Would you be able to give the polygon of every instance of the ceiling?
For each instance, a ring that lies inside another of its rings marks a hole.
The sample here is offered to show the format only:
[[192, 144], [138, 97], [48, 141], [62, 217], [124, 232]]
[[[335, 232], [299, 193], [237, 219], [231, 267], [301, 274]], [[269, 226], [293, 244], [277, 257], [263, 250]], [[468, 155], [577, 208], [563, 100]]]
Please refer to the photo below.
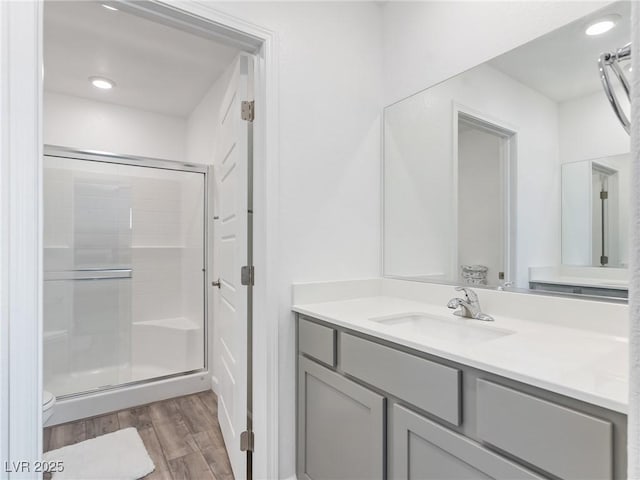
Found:
[[[526, 44], [490, 61], [490, 65], [557, 102], [562, 102], [598, 91], [602, 89], [598, 72], [597, 60], [600, 54], [606, 51], [615, 51], [631, 41], [630, 2], [618, 2], [608, 6], [601, 10]], [[621, 18], [613, 29], [599, 36], [588, 37], [584, 32], [587, 26], [595, 20], [611, 14], [618, 14]]]
[[[94, 1], [47, 1], [44, 10], [44, 63], [45, 67], [44, 86], [45, 90], [161, 113], [185, 117], [191, 113], [217, 78], [221, 75], [239, 52], [235, 48], [122, 11], [111, 11]], [[89, 76], [103, 76], [115, 81], [116, 87], [110, 90], [100, 90], [92, 86], [88, 80]]]

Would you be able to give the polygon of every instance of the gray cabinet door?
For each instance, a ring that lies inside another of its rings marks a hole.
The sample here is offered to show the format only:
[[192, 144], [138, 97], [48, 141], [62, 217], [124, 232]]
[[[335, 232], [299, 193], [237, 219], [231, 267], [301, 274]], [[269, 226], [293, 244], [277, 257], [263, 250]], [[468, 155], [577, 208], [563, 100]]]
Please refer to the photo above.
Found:
[[530, 479], [539, 479], [543, 478], [487, 449], [480, 445], [417, 414], [399, 405], [393, 405], [392, 421], [391, 456], [390, 475], [392, 479], [400, 480], [413, 479], [434, 480], [493, 479], [501, 480]]
[[612, 422], [600, 419], [480, 378], [477, 382], [477, 433], [482, 440], [553, 475], [566, 480], [609, 480], [613, 478], [614, 426]]
[[316, 480], [330, 479], [343, 480], [366, 480], [383, 479], [384, 473], [385, 398], [300, 355], [298, 369], [298, 451], [297, 466], [299, 479]]

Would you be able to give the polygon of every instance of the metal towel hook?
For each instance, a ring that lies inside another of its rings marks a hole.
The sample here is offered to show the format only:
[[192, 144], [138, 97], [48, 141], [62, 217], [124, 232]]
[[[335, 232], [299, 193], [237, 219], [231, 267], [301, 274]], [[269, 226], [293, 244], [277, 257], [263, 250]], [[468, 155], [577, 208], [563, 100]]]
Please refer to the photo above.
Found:
[[600, 55], [598, 62], [599, 72], [600, 78], [607, 97], [616, 115], [622, 124], [626, 132], [630, 135], [630, 120], [624, 112], [616, 95], [611, 86], [611, 81], [608, 70], [611, 69], [615, 74], [630, 102], [630, 85], [619, 64], [619, 61], [631, 58], [631, 42], [623, 47], [613, 52], [606, 52]]

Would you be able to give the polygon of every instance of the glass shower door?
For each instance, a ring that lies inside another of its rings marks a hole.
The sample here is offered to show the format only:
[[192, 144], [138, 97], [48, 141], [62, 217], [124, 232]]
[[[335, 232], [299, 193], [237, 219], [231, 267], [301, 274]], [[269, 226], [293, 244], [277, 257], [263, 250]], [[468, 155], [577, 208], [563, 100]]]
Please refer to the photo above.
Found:
[[81, 159], [46, 156], [44, 163], [44, 372], [45, 388], [60, 397], [204, 368], [204, 174]]

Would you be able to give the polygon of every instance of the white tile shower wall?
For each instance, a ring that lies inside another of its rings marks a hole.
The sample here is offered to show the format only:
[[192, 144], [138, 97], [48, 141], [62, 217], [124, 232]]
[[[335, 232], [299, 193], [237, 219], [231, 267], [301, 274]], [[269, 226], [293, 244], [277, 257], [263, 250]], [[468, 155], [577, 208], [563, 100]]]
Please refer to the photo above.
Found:
[[134, 365], [148, 369], [147, 373], [152, 375], [173, 373], [198, 369], [204, 366], [203, 327], [203, 235], [204, 207], [203, 175], [194, 173], [180, 172], [156, 172], [152, 181], [143, 177], [134, 179], [135, 190], [133, 209], [134, 213], [134, 304], [133, 353]]
[[[72, 243], [72, 218], [71, 213], [73, 205], [72, 203], [71, 174], [69, 171], [58, 169], [44, 169], [43, 193], [45, 198], [55, 198], [57, 202], [45, 202], [43, 219], [44, 223], [43, 230], [44, 235], [43, 240], [44, 248], [69, 248]], [[56, 265], [46, 265], [45, 263], [44, 268], [49, 269], [54, 268]]]
[[[190, 174], [189, 181], [183, 182], [181, 192], [181, 216], [183, 220], [181, 226], [182, 246], [182, 261], [181, 282], [183, 287], [182, 302], [182, 310], [185, 316], [199, 325], [202, 325], [204, 310], [204, 296], [207, 286], [202, 283], [205, 277], [204, 237], [205, 233], [204, 226], [205, 222], [204, 211], [204, 176], [199, 174]], [[203, 351], [204, 329], [198, 329], [199, 347], [192, 352]], [[201, 354], [199, 367], [203, 367], [204, 358]]]
[[121, 106], [104, 102], [99, 102], [69, 95], [46, 91], [43, 98], [43, 139], [45, 144], [64, 146], [73, 148], [172, 160], [185, 160], [186, 119]]
[[[183, 290], [180, 276], [175, 273], [181, 271], [181, 248], [180, 223], [181, 209], [180, 184], [171, 178], [169, 173], [161, 172], [151, 178], [137, 177], [132, 178], [134, 195], [132, 200], [133, 248], [133, 314], [132, 319], [133, 323], [181, 316], [182, 308], [181, 300]], [[134, 352], [139, 347], [139, 341], [132, 345]]]
[[101, 174], [75, 172], [71, 186], [73, 197], [73, 268], [127, 268], [131, 262], [131, 248], [132, 242], [130, 225], [131, 185], [129, 179], [115, 176], [112, 168]]
[[[202, 329], [202, 237], [203, 205], [202, 175], [89, 162], [56, 159], [62, 168], [46, 168], [45, 173], [45, 194], [51, 199], [65, 199], [69, 201], [47, 203], [61, 208], [50, 208], [44, 214], [52, 216], [45, 229], [46, 244], [68, 255], [56, 255], [56, 262], [45, 261], [45, 268], [63, 270], [76, 268], [78, 257], [75, 253], [80, 234], [87, 248], [81, 259], [87, 267], [104, 259], [110, 251], [126, 254], [126, 262], [120, 261], [118, 266], [132, 266], [133, 279], [97, 282], [49, 282], [44, 292], [46, 301], [45, 348], [52, 361], [45, 380], [56, 374], [101, 369], [107, 374], [108, 367], [120, 367], [120, 376], [109, 383], [200, 368], [203, 364]], [[171, 371], [166, 365], [167, 340], [173, 334], [176, 341]], [[136, 326], [143, 322], [162, 322], [168, 319], [169, 324]], [[128, 240], [122, 245], [122, 235], [127, 232]], [[122, 232], [113, 236], [113, 228]], [[93, 359], [85, 358], [90, 351]]]

